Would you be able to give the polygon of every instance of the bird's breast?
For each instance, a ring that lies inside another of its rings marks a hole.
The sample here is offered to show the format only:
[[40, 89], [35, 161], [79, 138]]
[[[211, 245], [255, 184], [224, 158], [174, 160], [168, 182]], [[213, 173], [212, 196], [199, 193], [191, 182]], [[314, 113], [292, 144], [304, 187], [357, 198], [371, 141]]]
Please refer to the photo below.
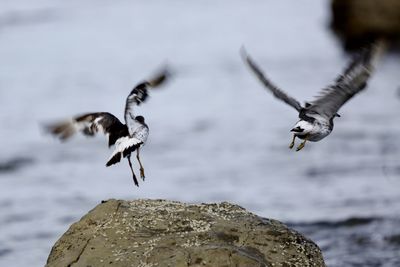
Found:
[[329, 135], [332, 129], [329, 124], [329, 122], [325, 122], [324, 120], [316, 120], [312, 123], [308, 122], [309, 121], [300, 120], [300, 121], [296, 123], [295, 128], [299, 127], [304, 130], [303, 131], [298, 133], [296, 132], [295, 134], [298, 138], [303, 139], [307, 139], [307, 140], [315, 142], [320, 140]]

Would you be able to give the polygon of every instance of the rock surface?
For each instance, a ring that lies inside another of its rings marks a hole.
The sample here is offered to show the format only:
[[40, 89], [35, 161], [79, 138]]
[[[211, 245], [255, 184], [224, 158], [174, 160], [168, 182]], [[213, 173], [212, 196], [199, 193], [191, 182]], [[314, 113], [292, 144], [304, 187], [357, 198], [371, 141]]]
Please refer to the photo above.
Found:
[[91, 267], [112, 266], [136, 266], [140, 267], [161, 266], [214, 266], [218, 267], [231, 266], [247, 267], [264, 266], [300, 267], [315, 266], [325, 266], [320, 250], [313, 242], [307, 239], [297, 232], [288, 228], [280, 222], [259, 217], [238, 206], [227, 203], [190, 205], [177, 202], [161, 200], [140, 200], [132, 201], [110, 200], [104, 202], [91, 211], [78, 222], [73, 224], [70, 228], [55, 244], [48, 259], [46, 267], [78, 266]]
[[383, 37], [394, 42], [399, 42], [400, 38], [400, 0], [332, 0], [332, 26], [340, 36], [344, 39], [346, 48], [350, 49], [354, 48], [358, 49], [367, 42], [369, 42], [374, 39]]

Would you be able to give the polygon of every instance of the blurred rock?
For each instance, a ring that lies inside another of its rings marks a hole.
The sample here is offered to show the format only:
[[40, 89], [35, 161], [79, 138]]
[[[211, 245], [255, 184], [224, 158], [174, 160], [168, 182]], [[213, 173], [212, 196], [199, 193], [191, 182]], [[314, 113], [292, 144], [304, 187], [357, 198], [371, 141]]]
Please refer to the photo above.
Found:
[[59, 267], [66, 266], [141, 266], [238, 266], [242, 267], [267, 266], [325, 266], [320, 250], [314, 243], [295, 231], [288, 228], [280, 222], [259, 217], [238, 206], [227, 203], [192, 205], [162, 200], [142, 200], [132, 201], [110, 200], [99, 205], [71, 227], [55, 244], [48, 259], [47, 267], [55, 266]]
[[14, 157], [16, 158], [12, 158], [5, 161], [0, 161], [0, 175], [3, 173], [7, 173], [16, 171], [28, 165], [33, 163], [35, 161], [31, 158], [23, 157]]
[[332, 0], [332, 27], [339, 35], [343, 40], [346, 49], [359, 49], [362, 45], [378, 38], [385, 38], [395, 43], [399, 44], [400, 36], [400, 0]]

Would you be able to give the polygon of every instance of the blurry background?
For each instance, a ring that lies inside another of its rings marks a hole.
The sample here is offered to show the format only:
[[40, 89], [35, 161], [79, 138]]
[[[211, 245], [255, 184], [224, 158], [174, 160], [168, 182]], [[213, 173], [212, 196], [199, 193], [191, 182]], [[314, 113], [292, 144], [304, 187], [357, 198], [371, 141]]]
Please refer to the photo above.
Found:
[[[330, 1], [290, 0], [270, 1], [207, 0], [197, 1], [171, 0], [106, 1], [92, 0], [53, 1], [1, 0], [0, 7], [0, 266], [43, 266], [53, 244], [71, 224], [104, 199], [164, 198], [189, 202], [231, 201], [260, 215], [285, 222], [315, 241], [321, 248], [328, 266], [400, 266], [400, 142], [399, 55], [387, 54], [380, 63], [366, 91], [358, 95], [341, 109], [332, 135], [318, 143], [308, 143], [303, 151], [297, 153], [288, 149], [291, 138], [290, 130], [298, 118], [292, 108], [274, 99], [250, 73], [239, 57], [239, 48], [243, 45], [275, 83], [300, 100], [309, 100], [323, 87], [330, 83], [347, 64], [350, 56], [344, 53], [339, 42], [329, 29], [330, 17]], [[135, 84], [150, 75], [164, 62], [169, 62], [176, 74], [165, 88], [151, 92], [151, 99], [136, 112], [143, 115], [150, 127], [150, 140], [141, 153], [147, 179], [139, 188], [134, 187], [127, 161], [107, 169], [104, 165], [110, 154], [103, 136], [91, 139], [79, 136], [64, 144], [43, 133], [41, 124], [87, 112], [108, 111], [123, 119], [125, 98]]]

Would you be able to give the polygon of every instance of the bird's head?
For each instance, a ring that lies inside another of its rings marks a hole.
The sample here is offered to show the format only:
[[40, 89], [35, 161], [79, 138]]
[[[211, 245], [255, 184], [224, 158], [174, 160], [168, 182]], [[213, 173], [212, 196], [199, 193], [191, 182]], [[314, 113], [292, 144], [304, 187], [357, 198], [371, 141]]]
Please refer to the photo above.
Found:
[[296, 136], [304, 136], [308, 134], [312, 131], [313, 127], [314, 127], [312, 123], [304, 120], [299, 120], [294, 126], [291, 130]]
[[140, 123], [144, 124], [145, 122], [145, 120], [143, 116], [139, 115], [140, 116], [136, 116], [135, 119], [137, 121]]
[[290, 130], [291, 132], [300, 133], [304, 132], [304, 129], [299, 126], [295, 127]]

